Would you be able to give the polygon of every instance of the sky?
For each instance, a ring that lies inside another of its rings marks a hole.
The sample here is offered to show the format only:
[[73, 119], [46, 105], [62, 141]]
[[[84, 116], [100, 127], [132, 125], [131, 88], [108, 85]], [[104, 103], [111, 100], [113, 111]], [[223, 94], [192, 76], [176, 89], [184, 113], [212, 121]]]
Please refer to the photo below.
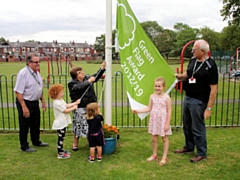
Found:
[[[59, 42], [68, 42], [73, 41], [79, 43], [86, 42], [93, 45], [97, 36], [100, 36], [106, 32], [106, 1], [112, 1], [112, 30], [116, 29], [116, 6], [117, 0], [6, 0], [1, 3], [0, 18], [0, 36], [11, 42], [19, 41], [24, 42], [29, 40], [40, 41], [46, 41], [51, 42], [56, 40]], [[215, 31], [220, 32], [223, 28], [227, 26], [227, 22], [223, 21], [220, 12], [223, 6], [222, 2], [219, 0], [127, 0], [132, 10], [139, 22], [152, 21], [157, 21], [157, 23], [165, 29], [172, 29], [176, 23], [183, 23], [188, 25], [193, 28], [202, 28], [206, 26]]]

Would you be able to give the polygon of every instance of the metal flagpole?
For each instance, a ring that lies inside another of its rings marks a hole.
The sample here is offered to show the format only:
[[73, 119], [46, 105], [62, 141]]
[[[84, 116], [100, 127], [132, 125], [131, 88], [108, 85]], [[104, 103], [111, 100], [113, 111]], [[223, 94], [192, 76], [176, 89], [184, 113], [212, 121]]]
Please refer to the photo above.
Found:
[[106, 80], [105, 97], [105, 123], [109, 124], [107, 125], [112, 125], [112, 0], [106, 0], [106, 27], [105, 46], [106, 44], [105, 51], [106, 69], [106, 77], [105, 82]]

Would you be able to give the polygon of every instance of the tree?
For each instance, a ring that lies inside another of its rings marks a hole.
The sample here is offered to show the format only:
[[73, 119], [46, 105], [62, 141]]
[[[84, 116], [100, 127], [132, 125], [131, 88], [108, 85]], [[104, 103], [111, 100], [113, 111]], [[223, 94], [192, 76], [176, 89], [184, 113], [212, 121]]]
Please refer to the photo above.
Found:
[[148, 36], [152, 41], [155, 45], [156, 44], [156, 40], [157, 36], [163, 32], [163, 27], [162, 27], [159, 25], [158, 24], [156, 21], [145, 21], [147, 22], [140, 23], [140, 24]]
[[178, 33], [185, 29], [190, 28], [190, 26], [186, 24], [180, 23], [176, 23], [173, 28], [174, 28], [175, 32]]
[[[97, 52], [102, 54], [103, 56], [105, 53], [105, 34], [100, 35], [102, 36], [96, 37], [96, 38], [94, 46], [94, 48]], [[115, 45], [116, 30], [113, 30], [112, 33], [112, 44]], [[112, 51], [113, 56], [116, 57], [118, 56], [118, 53], [115, 52], [115, 48], [113, 48]]]
[[[177, 34], [176, 39], [176, 48], [178, 49], [174, 54], [175, 56], [179, 56], [181, 53], [182, 48], [183, 48], [186, 43], [192, 40], [198, 39], [199, 35], [199, 29], [193, 28], [185, 24], [181, 23], [176, 23], [174, 26], [174, 28]], [[192, 48], [188, 47], [185, 53], [186, 58], [187, 57], [191, 57], [192, 56], [191, 49]]]
[[216, 32], [208, 27], [204, 26], [206, 27], [200, 28], [200, 33], [199, 31], [200, 37], [200, 38], [206, 40], [210, 45], [211, 50], [220, 50], [219, 45], [220, 37], [220, 33], [218, 32]]
[[159, 34], [156, 38], [156, 43], [155, 45], [158, 50], [162, 55], [167, 57], [167, 59], [168, 59], [170, 52], [175, 49], [176, 45], [175, 46], [176, 40], [176, 34], [173, 30], [165, 29], [164, 28], [163, 33]]
[[5, 38], [1, 37], [0, 40], [0, 42], [6, 42]]
[[239, 25], [240, 25], [240, 1], [238, 0], [221, 0], [223, 3], [223, 7], [220, 11], [222, 17], [223, 15], [223, 20], [228, 22], [229, 25], [234, 25], [232, 24]]
[[103, 34], [99, 37], [96, 37], [95, 44], [94, 43], [94, 48], [97, 52], [102, 53], [104, 53], [105, 49], [105, 34]]
[[240, 48], [240, 43], [239, 45], [240, 39], [240, 27], [237, 25], [230, 25], [232, 26], [228, 26], [224, 28], [223, 29], [221, 34], [220, 43], [220, 49], [223, 50], [231, 50], [235, 51], [239, 46]]

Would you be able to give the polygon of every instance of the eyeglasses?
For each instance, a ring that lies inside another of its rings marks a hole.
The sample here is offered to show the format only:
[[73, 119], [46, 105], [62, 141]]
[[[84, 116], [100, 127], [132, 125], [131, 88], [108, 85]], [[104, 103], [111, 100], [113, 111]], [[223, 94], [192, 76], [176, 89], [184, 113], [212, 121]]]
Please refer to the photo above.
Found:
[[192, 49], [192, 52], [195, 53], [195, 51], [199, 50], [201, 49]]
[[29, 61], [29, 62], [37, 64], [40, 64], [40, 61]]

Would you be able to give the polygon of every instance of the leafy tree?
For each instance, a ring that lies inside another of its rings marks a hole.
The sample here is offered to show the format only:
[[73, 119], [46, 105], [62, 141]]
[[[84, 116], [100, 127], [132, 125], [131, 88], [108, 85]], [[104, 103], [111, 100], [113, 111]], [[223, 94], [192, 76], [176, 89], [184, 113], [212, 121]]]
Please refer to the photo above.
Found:
[[6, 42], [5, 38], [1, 37], [0, 40], [0, 42]]
[[190, 27], [190, 26], [186, 24], [180, 23], [176, 23], [173, 28], [174, 28], [175, 32], [178, 33], [185, 29], [191, 28]]
[[104, 53], [105, 49], [105, 34], [100, 35], [102, 36], [96, 37], [96, 38], [95, 42], [94, 47], [95, 50], [100, 53]]
[[[199, 35], [199, 29], [193, 28], [185, 24], [181, 23], [178, 23], [174, 25], [174, 28], [177, 34], [176, 39], [176, 48], [179, 49], [174, 52], [175, 56], [179, 56], [181, 53], [181, 51], [185, 44], [192, 40], [198, 39]], [[187, 57], [191, 57], [192, 55], [191, 51], [191, 47], [188, 47], [185, 53], [186, 58]]]
[[156, 42], [156, 39], [158, 35], [162, 33], [164, 29], [159, 25], [158, 24], [156, 21], [145, 21], [147, 22], [140, 23], [140, 24], [148, 36], [152, 41], [155, 45]]
[[240, 25], [240, 1], [238, 0], [221, 0], [223, 3], [223, 7], [220, 11], [222, 17], [223, 15], [223, 20], [228, 22], [229, 25], [235, 24], [236, 25]]
[[[105, 53], [105, 34], [100, 35], [102, 36], [96, 37], [96, 38], [94, 46], [94, 48], [97, 52], [102, 54], [103, 56]], [[115, 45], [115, 42], [116, 30], [113, 30], [112, 33], [112, 45]], [[115, 48], [113, 48], [112, 51], [113, 56], [116, 57], [118, 56], [118, 53], [115, 52]]]
[[206, 40], [210, 45], [211, 50], [220, 50], [219, 45], [220, 37], [220, 33], [218, 32], [216, 32], [208, 27], [202, 27], [204, 28], [200, 28], [200, 33], [199, 31], [200, 37], [200, 38]]
[[173, 30], [165, 29], [164, 28], [163, 33], [159, 34], [156, 38], [156, 43], [155, 45], [156, 47], [162, 55], [167, 57], [167, 59], [168, 59], [170, 52], [175, 49], [176, 45], [175, 46], [176, 40], [176, 34]]
[[239, 46], [240, 48], [240, 43], [239, 45], [240, 39], [240, 27], [237, 25], [230, 25], [232, 26], [228, 26], [224, 28], [223, 29], [221, 33], [220, 44], [220, 49], [223, 50], [231, 50], [235, 51]]

